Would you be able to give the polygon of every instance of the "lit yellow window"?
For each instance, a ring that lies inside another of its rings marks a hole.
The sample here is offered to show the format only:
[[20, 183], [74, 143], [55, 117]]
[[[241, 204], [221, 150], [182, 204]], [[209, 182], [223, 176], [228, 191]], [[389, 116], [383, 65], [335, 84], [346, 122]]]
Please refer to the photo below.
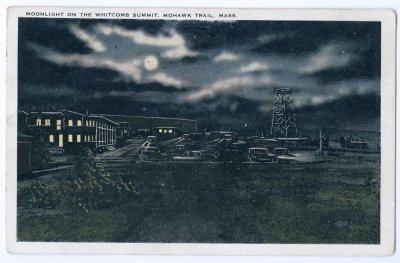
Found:
[[86, 122], [86, 126], [89, 126], [88, 123], [87, 119]]
[[87, 139], [87, 136], [85, 134], [84, 136], [84, 140], [86, 143]]
[[41, 126], [41, 119], [38, 118], [36, 121], [36, 125], [39, 126]]
[[77, 126], [82, 126], [82, 121], [81, 120], [77, 120]]
[[50, 126], [51, 124], [50, 123], [50, 119], [45, 119], [45, 126]]
[[62, 124], [61, 120], [57, 120], [56, 122], [57, 128], [57, 130], [61, 130], [61, 124]]
[[172, 131], [170, 128], [168, 131], [171, 135]]
[[165, 128], [164, 133], [167, 133], [167, 130]]
[[79, 133], [77, 136], [77, 143], [80, 143], [81, 141], [81, 136]]
[[54, 142], [54, 135], [49, 135], [49, 142], [52, 143]]
[[69, 134], [71, 135], [68, 135], [68, 142], [73, 142], [73, 135]]
[[68, 120], [68, 126], [73, 126], [73, 120]]
[[61, 120], [57, 120], [56, 125], [57, 123], [57, 131], [61, 131]]
[[159, 129], [159, 133], [162, 133], [164, 131], [161, 129]]

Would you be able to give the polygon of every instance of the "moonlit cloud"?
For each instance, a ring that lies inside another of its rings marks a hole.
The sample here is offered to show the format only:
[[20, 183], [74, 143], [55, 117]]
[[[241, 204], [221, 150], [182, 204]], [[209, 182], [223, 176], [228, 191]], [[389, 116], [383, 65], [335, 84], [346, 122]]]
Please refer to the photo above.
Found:
[[169, 29], [165, 34], [159, 34], [155, 36], [148, 34], [141, 30], [129, 30], [122, 27], [117, 26], [113, 26], [102, 24], [100, 24], [96, 27], [98, 31], [107, 36], [118, 36], [126, 38], [130, 40], [135, 44], [147, 46], [162, 47], [166, 49], [162, 54], [163, 57], [171, 59], [178, 59], [186, 56], [191, 57], [198, 55], [198, 53], [190, 50], [186, 47], [186, 42], [182, 35], [181, 35], [173, 29]]
[[227, 52], [225, 52], [225, 51], [221, 53], [212, 60], [217, 63], [224, 62], [235, 61], [239, 60], [240, 56], [239, 55]]
[[[53, 86], [25, 85], [22, 94], [32, 97], [36, 94], [41, 97], [48, 96], [60, 101], [74, 96], [75, 103], [101, 100], [112, 105], [121, 103], [121, 107], [129, 114], [141, 114], [143, 108], [149, 109], [147, 104], [154, 103], [151, 111], [145, 111], [150, 115], [181, 114], [200, 119], [213, 115], [216, 122], [230, 124], [236, 122], [241, 125], [244, 119], [250, 125], [254, 125], [256, 119], [269, 117], [273, 108], [275, 89], [284, 87], [292, 89], [296, 108], [319, 107], [326, 103], [348, 96], [356, 96], [364, 94], [379, 94], [380, 88], [379, 77], [355, 71], [338, 76], [332, 75], [360, 62], [363, 52], [369, 48], [370, 36], [361, 41], [357, 36], [352, 39], [328, 37], [324, 34], [322, 38], [303, 34], [307, 29], [292, 27], [288, 30], [278, 30], [275, 24], [271, 26], [266, 22], [261, 26], [255, 22], [233, 22], [226, 25], [210, 22], [203, 24], [181, 21], [154, 23], [143, 21], [109, 21], [95, 20], [89, 23], [74, 24], [74, 19], [66, 22], [67, 27], [58, 30], [71, 32], [73, 38], [70, 44], [41, 41], [33, 37], [25, 44], [38, 63], [44, 60], [53, 64], [43, 63], [46, 67], [52, 67], [51, 72], [59, 72], [54, 78], [64, 77], [63, 82]], [[78, 73], [83, 67], [92, 79], [84, 80]], [[254, 23], [255, 29], [250, 32], [245, 28]], [[110, 77], [100, 75], [111, 70]], [[61, 67], [70, 67], [71, 71]], [[70, 49], [65, 47], [71, 45]]]
[[[381, 26], [378, 22], [300, 21], [232, 21], [224, 23], [216, 21], [93, 19], [83, 21], [78, 19], [51, 19], [21, 18], [18, 25], [20, 37], [18, 67], [22, 74], [18, 74], [19, 92], [18, 103], [23, 109], [38, 108], [67, 108], [81, 112], [87, 111], [101, 113], [189, 118], [197, 120], [200, 129], [243, 129], [247, 123], [247, 129], [262, 129], [268, 132], [277, 88], [292, 88], [299, 128], [308, 125], [340, 125], [346, 121], [341, 112], [350, 111], [355, 120], [351, 120], [351, 125], [358, 121], [360, 127], [376, 118], [379, 127], [379, 109], [381, 52], [380, 45]], [[331, 105], [342, 105], [343, 109], [336, 111]], [[315, 118], [309, 118], [308, 112], [318, 112]], [[356, 105], [364, 105], [370, 112]], [[326, 115], [334, 117], [325, 120]]]
[[161, 83], [166, 86], [170, 86], [178, 88], [180, 88], [183, 86], [184, 82], [182, 81], [167, 75], [167, 74], [163, 72], [159, 72], [159, 73], [153, 75], [149, 77], [149, 79], [157, 82]]
[[46, 48], [35, 45], [31, 45], [31, 48], [37, 52], [42, 58], [46, 60], [54, 63], [58, 65], [69, 66], [77, 66], [85, 68], [96, 68], [109, 69], [118, 72], [122, 75], [131, 79], [135, 81], [141, 81], [141, 71], [139, 67], [143, 62], [140, 60], [133, 60], [131, 59], [123, 61], [117, 61], [107, 58], [103, 58], [91, 55], [69, 54], [65, 54]]
[[263, 113], [268, 113], [272, 111], [273, 107], [273, 105], [271, 104], [263, 104], [259, 106], [258, 110]]
[[250, 92], [253, 87], [267, 86], [272, 84], [274, 82], [267, 76], [263, 76], [258, 78], [254, 78], [249, 76], [245, 76], [241, 77], [235, 77], [228, 79], [220, 80], [215, 82], [209, 86], [206, 86], [197, 91], [194, 92], [188, 95], [187, 98], [189, 101], [198, 101], [204, 98], [211, 98], [218, 94], [225, 93], [229, 93], [234, 94], [240, 93], [243, 95], [246, 91]]
[[342, 46], [335, 44], [329, 44], [321, 47], [319, 51], [313, 54], [308, 58], [307, 58], [305, 63], [302, 68], [299, 69], [299, 73], [304, 74], [311, 74], [319, 72], [324, 70], [343, 67], [349, 65], [353, 60], [357, 58], [357, 57], [348, 46]]
[[257, 37], [257, 41], [262, 44], [269, 43], [276, 40], [282, 39], [286, 37], [284, 34], [264, 34]]
[[196, 52], [191, 51], [187, 48], [184, 46], [180, 46], [175, 48], [167, 50], [161, 53], [161, 56], [165, 58], [172, 59], [178, 59], [186, 57], [194, 57], [198, 55], [198, 53]]
[[93, 35], [90, 34], [76, 25], [70, 25], [69, 28], [71, 32], [74, 36], [82, 41], [90, 48], [94, 51], [97, 52], [103, 52], [106, 50], [106, 46], [99, 40]]
[[242, 73], [248, 73], [253, 72], [266, 71], [270, 68], [269, 67], [266, 63], [254, 62], [252, 62], [252, 63], [242, 66], [239, 71]]

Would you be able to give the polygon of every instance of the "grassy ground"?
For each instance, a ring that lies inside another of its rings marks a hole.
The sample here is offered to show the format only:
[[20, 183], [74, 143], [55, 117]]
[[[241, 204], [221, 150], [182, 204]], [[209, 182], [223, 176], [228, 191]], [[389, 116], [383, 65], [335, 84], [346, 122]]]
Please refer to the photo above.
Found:
[[[379, 165], [379, 156], [352, 156], [318, 164], [265, 165], [201, 164], [137, 164], [124, 178], [136, 185], [138, 194], [130, 199], [108, 209], [82, 211], [68, 210], [24, 209], [20, 207], [18, 211], [18, 239], [22, 241], [82, 241], [145, 242], [179, 242], [276, 243], [379, 243]], [[30, 186], [31, 181], [19, 182], [19, 189]], [[34, 180], [53, 180], [62, 174]]]

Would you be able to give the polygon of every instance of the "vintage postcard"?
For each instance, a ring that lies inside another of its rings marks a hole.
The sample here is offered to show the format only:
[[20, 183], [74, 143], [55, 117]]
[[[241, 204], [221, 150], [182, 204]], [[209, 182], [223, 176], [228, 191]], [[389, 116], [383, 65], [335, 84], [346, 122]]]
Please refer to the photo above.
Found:
[[390, 10], [309, 10], [142, 8], [94, 8], [12, 7], [8, 9], [7, 68], [7, 208], [7, 250], [16, 253], [86, 253], [236, 255], [391, 255], [394, 251], [395, 106], [395, 13]]

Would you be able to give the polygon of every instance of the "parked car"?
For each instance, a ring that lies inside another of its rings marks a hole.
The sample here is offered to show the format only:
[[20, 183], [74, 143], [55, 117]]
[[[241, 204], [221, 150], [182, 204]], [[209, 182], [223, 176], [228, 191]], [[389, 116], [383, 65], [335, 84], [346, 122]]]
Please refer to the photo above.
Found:
[[274, 154], [278, 156], [289, 155], [290, 155], [289, 153], [289, 149], [287, 148], [275, 148], [273, 151]]
[[181, 144], [177, 144], [179, 145], [171, 145], [169, 150], [172, 155], [177, 156], [184, 156], [182, 155], [186, 152], [185, 145]]
[[201, 150], [201, 155], [206, 159], [217, 159], [219, 158], [221, 154], [219, 150], [217, 149], [216, 145], [212, 144], [209, 144], [204, 146], [204, 150]]
[[298, 160], [298, 156], [295, 154], [290, 153], [288, 148], [275, 148], [273, 151], [273, 152], [281, 162], [291, 162], [296, 161]]
[[107, 151], [111, 151], [115, 150], [115, 147], [113, 146], [106, 146], [104, 149]]
[[147, 136], [147, 141], [151, 142], [149, 143], [154, 143], [156, 140], [156, 136]]
[[187, 151], [182, 155], [185, 157], [200, 157], [202, 155], [201, 151]]
[[269, 152], [268, 148], [249, 148], [248, 151], [248, 160], [251, 162], [270, 162], [277, 163], [278, 161], [278, 159], [276, 155]]

